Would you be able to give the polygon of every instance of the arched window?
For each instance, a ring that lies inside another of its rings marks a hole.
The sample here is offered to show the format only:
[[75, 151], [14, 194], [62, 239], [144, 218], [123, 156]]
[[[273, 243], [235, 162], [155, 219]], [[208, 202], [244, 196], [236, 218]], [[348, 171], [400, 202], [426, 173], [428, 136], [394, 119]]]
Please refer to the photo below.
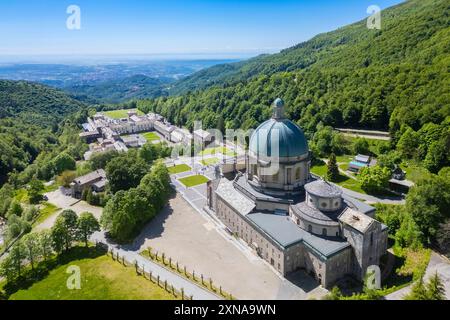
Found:
[[325, 228], [323, 228], [322, 233], [323, 236], [327, 236], [327, 229]]
[[308, 232], [312, 233], [312, 226], [310, 225], [308, 225]]

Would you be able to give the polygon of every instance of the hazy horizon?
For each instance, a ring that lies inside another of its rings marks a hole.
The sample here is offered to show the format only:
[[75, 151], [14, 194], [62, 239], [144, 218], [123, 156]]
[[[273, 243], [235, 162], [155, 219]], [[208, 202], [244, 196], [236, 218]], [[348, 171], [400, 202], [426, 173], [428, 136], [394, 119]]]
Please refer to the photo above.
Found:
[[96, 64], [100, 64], [135, 63], [142, 63], [157, 62], [162, 63], [166, 62], [187, 61], [220, 61], [224, 60], [237, 61], [245, 60], [265, 53], [225, 53], [207, 54], [203, 53], [193, 54], [171, 54], [145, 54], [137, 55], [117, 54], [103, 55], [99, 54], [81, 55], [13, 55], [0, 55], [0, 65], [41, 64], [60, 64], [75, 65], [79, 64], [83, 65]]
[[[22, 0], [0, 2], [0, 39], [2, 43], [0, 50], [0, 62], [8, 59], [12, 61], [33, 60], [47, 61], [51, 58], [73, 60], [79, 57], [140, 56], [162, 57], [175, 56], [193, 56], [224, 58], [247, 58], [265, 53], [274, 53], [310, 39], [320, 33], [327, 32], [368, 17], [367, 8], [375, 3], [371, 0], [350, 0], [340, 4], [330, 0], [302, 1], [249, 0], [185, 1], [176, 0], [170, 1], [110, 1], [103, 3], [85, 0], [70, 1], [64, 0], [43, 0], [38, 3]], [[66, 23], [71, 14], [66, 12], [71, 4], [80, 7], [80, 29], [70, 30]], [[376, 4], [382, 9], [403, 2], [399, 0], [379, 0]]]

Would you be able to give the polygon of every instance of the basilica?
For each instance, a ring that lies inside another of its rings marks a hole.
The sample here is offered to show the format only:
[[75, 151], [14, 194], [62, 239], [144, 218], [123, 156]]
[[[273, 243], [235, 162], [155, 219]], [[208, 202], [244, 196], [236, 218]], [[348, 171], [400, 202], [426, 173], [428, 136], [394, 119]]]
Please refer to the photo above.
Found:
[[324, 287], [329, 288], [344, 276], [351, 276], [362, 281], [369, 266], [379, 265], [380, 258], [387, 252], [387, 227], [374, 219], [375, 208], [344, 194], [340, 188], [329, 182], [313, 177], [310, 172], [311, 156], [307, 141], [301, 128], [285, 117], [284, 102], [278, 98], [273, 104], [273, 116], [257, 128], [251, 137], [246, 158], [245, 170], [239, 171], [230, 179], [219, 175], [207, 185], [207, 205], [205, 209], [222, 221], [229, 231], [247, 243], [260, 257], [266, 261], [278, 272], [284, 276], [301, 269], [313, 276]]

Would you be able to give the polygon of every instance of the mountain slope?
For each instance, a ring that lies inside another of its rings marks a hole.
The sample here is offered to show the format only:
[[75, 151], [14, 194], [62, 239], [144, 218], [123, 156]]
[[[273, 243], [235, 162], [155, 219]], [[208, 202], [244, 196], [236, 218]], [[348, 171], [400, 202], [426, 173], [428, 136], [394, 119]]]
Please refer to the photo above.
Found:
[[[259, 57], [239, 65], [237, 69], [225, 67], [225, 73], [214, 75], [214, 81], [224, 81], [223, 84], [174, 97], [139, 102], [140, 108], [161, 113], [177, 124], [192, 126], [193, 122], [201, 119], [206, 127], [221, 127], [221, 122], [230, 128], [250, 128], [255, 127], [270, 116], [269, 104], [278, 96], [286, 100], [289, 117], [298, 122], [311, 137], [319, 124], [337, 126], [379, 129], [390, 129], [394, 136], [402, 132], [401, 125], [407, 125], [418, 131], [426, 123], [441, 123], [450, 113], [450, 95], [448, 89], [450, 85], [450, 46], [449, 3], [443, 0], [414, 0], [383, 11], [382, 30], [368, 30], [363, 21], [320, 36], [276, 55]], [[203, 75], [222, 68], [218, 67], [203, 71]], [[194, 86], [211, 86], [200, 82]]]
[[[328, 33], [321, 34], [308, 41], [282, 51], [278, 54], [260, 56], [245, 62], [217, 66], [204, 70], [178, 82], [171, 90], [171, 94], [181, 94], [191, 90], [207, 88], [213, 85], [219, 85], [247, 80], [259, 75], [269, 75], [279, 72], [312, 69], [319, 70], [332, 67], [353, 69], [407, 62], [416, 62], [429, 63], [434, 56], [440, 53], [430, 49], [429, 45], [436, 47], [433, 39], [440, 40], [439, 32], [448, 36], [448, 30], [450, 6], [447, 1], [439, 0], [413, 0], [387, 9], [382, 12], [382, 30], [368, 30], [366, 26], [366, 20], [361, 21]], [[448, 48], [439, 47], [441, 51]]]
[[[69, 145], [74, 156], [81, 148], [77, 133], [79, 129], [73, 125], [73, 132], [69, 132], [70, 126], [69, 122], [79, 120], [76, 118], [85, 118], [85, 114], [80, 113], [77, 117], [67, 118], [86, 108], [84, 104], [70, 97], [61, 91], [39, 84], [22, 81], [6, 81], [0, 80], [0, 186], [6, 181], [8, 174], [14, 171], [20, 172], [36, 159], [40, 153], [55, 150], [60, 144]], [[29, 167], [29, 172], [25, 173], [27, 179], [35, 175], [37, 169]], [[15, 177], [12, 182], [17, 183], [19, 178]]]
[[86, 105], [70, 97], [65, 93], [59, 90], [43, 85], [35, 83], [23, 81], [16, 81], [0, 80], [0, 119], [11, 117], [18, 118], [17, 121], [37, 124], [41, 126], [48, 126], [59, 122], [66, 116], [77, 111]]
[[70, 93], [82, 100], [86, 100], [83, 97], [93, 98], [96, 102], [107, 103], [116, 103], [133, 99], [153, 98], [167, 95], [166, 88], [175, 80], [171, 78], [153, 78], [143, 75], [137, 75], [118, 80], [113, 80], [91, 85], [80, 85], [64, 88], [65, 91]]

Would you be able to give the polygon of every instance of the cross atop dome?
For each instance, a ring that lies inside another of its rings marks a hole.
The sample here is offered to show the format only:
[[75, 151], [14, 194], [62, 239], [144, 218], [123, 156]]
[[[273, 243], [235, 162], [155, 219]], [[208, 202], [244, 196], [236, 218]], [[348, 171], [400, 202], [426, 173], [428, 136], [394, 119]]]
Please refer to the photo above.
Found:
[[273, 119], [278, 120], [285, 119], [285, 107], [284, 102], [282, 99], [278, 98], [273, 102], [272, 106], [273, 108]]

